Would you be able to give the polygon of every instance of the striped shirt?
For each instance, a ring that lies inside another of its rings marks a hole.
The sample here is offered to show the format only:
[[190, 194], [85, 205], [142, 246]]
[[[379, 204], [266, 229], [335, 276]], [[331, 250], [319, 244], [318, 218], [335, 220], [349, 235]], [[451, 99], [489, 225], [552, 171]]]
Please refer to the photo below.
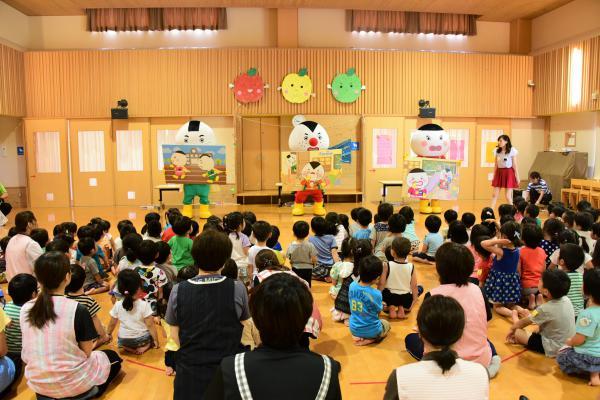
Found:
[[530, 192], [534, 191], [539, 192], [543, 194], [547, 194], [551, 193], [551, 192], [545, 180], [541, 179], [539, 179], [538, 183], [534, 183], [530, 182], [527, 187], [527, 191]]
[[568, 272], [567, 274], [571, 282], [570, 288], [567, 296], [572, 302], [575, 313], [576, 317], [582, 309], [583, 311], [585, 302], [583, 294], [583, 274], [576, 272]]
[[101, 309], [98, 303], [92, 297], [85, 295], [68, 295], [65, 297], [76, 301], [82, 305], [88, 310], [91, 317], [93, 318]]
[[15, 353], [21, 353], [22, 345], [22, 336], [20, 322], [20, 316], [21, 306], [16, 305], [12, 302], [7, 303], [4, 309], [6, 315], [10, 318], [11, 322], [5, 329], [6, 339], [8, 350], [8, 352]]

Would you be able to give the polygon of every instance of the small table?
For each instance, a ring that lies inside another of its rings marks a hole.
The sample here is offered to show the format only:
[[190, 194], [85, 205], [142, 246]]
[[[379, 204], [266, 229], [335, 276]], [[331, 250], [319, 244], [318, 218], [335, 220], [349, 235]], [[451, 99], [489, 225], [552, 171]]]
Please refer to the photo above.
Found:
[[162, 184], [164, 185], [159, 185], [154, 188], [159, 190], [159, 207], [157, 208], [164, 209], [165, 207], [163, 203], [163, 192], [175, 191], [180, 192], [182, 189], [182, 185], [178, 184]]
[[380, 201], [380, 205], [381, 203], [386, 201], [387, 187], [402, 187], [403, 185], [403, 181], [399, 180], [380, 180], [379, 183], [383, 185], [382, 196], [382, 200]]

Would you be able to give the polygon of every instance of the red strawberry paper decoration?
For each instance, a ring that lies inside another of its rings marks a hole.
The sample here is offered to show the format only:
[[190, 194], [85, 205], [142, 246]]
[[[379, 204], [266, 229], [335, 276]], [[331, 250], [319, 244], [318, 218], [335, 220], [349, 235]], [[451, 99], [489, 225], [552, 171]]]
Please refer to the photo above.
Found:
[[239, 102], [244, 104], [249, 103], [258, 102], [263, 96], [264, 90], [270, 86], [264, 83], [262, 78], [258, 73], [256, 68], [250, 68], [247, 72], [237, 76], [233, 83], [228, 86], [233, 89], [235, 99]]

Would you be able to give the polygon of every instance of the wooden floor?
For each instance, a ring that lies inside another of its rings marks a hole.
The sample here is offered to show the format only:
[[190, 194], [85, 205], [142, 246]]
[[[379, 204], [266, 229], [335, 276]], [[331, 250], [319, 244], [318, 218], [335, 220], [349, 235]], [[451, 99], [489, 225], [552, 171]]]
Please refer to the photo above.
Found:
[[[408, 320], [391, 322], [392, 328], [390, 335], [380, 344], [367, 347], [357, 347], [353, 345], [348, 328], [343, 325], [331, 321], [329, 311], [333, 303], [328, 294], [328, 286], [316, 281], [312, 290], [322, 312], [324, 325], [321, 336], [311, 347], [314, 351], [332, 356], [343, 365], [340, 378], [344, 399], [377, 399], [382, 398], [387, 377], [394, 367], [413, 362], [404, 347], [404, 338], [415, 325], [416, 312], [412, 313]], [[517, 400], [521, 394], [532, 400], [585, 399], [600, 399], [600, 389], [587, 387], [587, 380], [568, 377], [561, 373], [554, 360], [526, 351], [519, 346], [505, 344], [504, 339], [510, 324], [495, 315], [489, 326], [489, 338], [495, 345], [503, 361], [499, 375], [491, 381], [491, 398], [500, 400], [509, 399]], [[173, 379], [164, 375], [163, 350], [153, 350], [141, 356], [124, 355], [123, 372], [104, 398], [123, 400], [163, 400], [172, 396]], [[142, 225], [146, 210], [139, 208], [116, 207], [103, 208], [34, 209], [39, 225], [51, 231], [56, 222], [75, 221], [80, 225], [97, 216], [110, 220], [115, 234], [117, 222], [122, 219], [131, 219], [139, 229]], [[292, 241], [291, 225], [299, 219], [310, 220], [311, 216], [291, 217], [289, 208], [279, 208], [275, 206], [258, 205], [217, 207], [212, 211], [219, 216], [236, 209], [254, 211], [258, 217], [278, 226], [281, 231], [281, 243], [284, 248]], [[434, 266], [418, 265], [417, 269], [419, 282], [427, 291], [438, 285]], [[462, 201], [453, 206], [459, 213], [471, 211], [478, 215], [485, 202]], [[15, 394], [7, 398], [24, 399], [34, 399], [33, 393], [27, 388], [25, 380], [21, 379]], [[107, 324], [110, 305], [107, 293], [96, 296], [102, 307], [101, 318]], [[329, 211], [349, 213], [354, 204], [330, 204]], [[424, 217], [417, 215], [417, 231], [421, 237], [424, 233]], [[5, 236], [8, 229], [0, 228], [0, 237]], [[108, 347], [116, 349], [114, 344]]]

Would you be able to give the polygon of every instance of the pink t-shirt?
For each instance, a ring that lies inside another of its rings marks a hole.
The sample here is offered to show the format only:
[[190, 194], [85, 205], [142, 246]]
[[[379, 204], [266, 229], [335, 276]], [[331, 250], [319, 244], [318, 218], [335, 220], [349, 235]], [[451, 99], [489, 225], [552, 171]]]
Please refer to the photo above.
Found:
[[490, 363], [492, 355], [490, 346], [487, 340], [487, 318], [485, 305], [483, 296], [479, 287], [471, 283], [465, 286], [457, 286], [453, 284], [447, 284], [441, 285], [431, 291], [431, 295], [442, 295], [451, 297], [458, 301], [463, 308], [465, 313], [465, 325], [463, 335], [453, 348], [462, 359], [479, 363], [487, 368]]
[[538, 286], [542, 274], [545, 269], [546, 263], [546, 253], [540, 246], [534, 249], [524, 246], [520, 249], [521, 275], [521, 284], [523, 288], [534, 288]]
[[34, 274], [34, 262], [44, 253], [38, 243], [32, 240], [29, 236], [22, 234], [17, 234], [11, 238], [7, 246], [5, 255], [6, 265], [6, 275], [8, 282], [16, 275], [21, 273]]
[[470, 277], [478, 279], [481, 283], [485, 282], [491, 268], [492, 260], [491, 256], [486, 259], [484, 258], [478, 253], [473, 245], [467, 246], [472, 253], [475, 261], [474, 270]]

